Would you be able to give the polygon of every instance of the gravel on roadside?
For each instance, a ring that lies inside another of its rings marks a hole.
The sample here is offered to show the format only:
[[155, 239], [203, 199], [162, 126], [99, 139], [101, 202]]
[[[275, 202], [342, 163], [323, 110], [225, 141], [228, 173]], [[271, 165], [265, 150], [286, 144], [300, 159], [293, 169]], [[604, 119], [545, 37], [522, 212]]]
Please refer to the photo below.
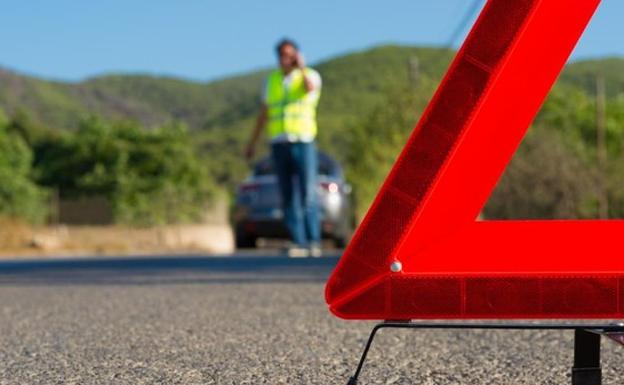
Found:
[[[0, 384], [217, 384], [221, 385], [294, 384], [345, 384], [355, 368], [372, 323], [342, 321], [330, 315], [323, 302], [323, 280], [304, 280], [300, 282], [241, 279], [198, 272], [161, 273], [165, 278], [149, 273], [126, 276], [111, 274], [111, 280], [40, 280], [23, 277], [0, 280]], [[572, 333], [562, 331], [398, 331], [386, 330], [376, 340], [361, 378], [362, 384], [569, 384], [572, 355]], [[605, 340], [603, 350], [605, 384], [622, 384], [623, 378], [624, 349]]]

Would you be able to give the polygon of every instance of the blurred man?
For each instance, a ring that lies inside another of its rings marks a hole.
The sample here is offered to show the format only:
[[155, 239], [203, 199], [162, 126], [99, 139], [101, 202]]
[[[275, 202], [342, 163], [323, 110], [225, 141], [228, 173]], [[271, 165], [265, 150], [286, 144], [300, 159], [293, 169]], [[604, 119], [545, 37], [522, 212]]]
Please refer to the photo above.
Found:
[[320, 256], [320, 225], [316, 192], [317, 182], [317, 155], [315, 141], [317, 132], [316, 109], [320, 97], [321, 85], [321, 78], [318, 72], [306, 66], [295, 42], [284, 38], [276, 47], [280, 68], [273, 71], [267, 78], [262, 95], [262, 103], [260, 112], [245, 155], [248, 160], [254, 157], [256, 143], [265, 126], [271, 143], [271, 150], [280, 189], [285, 223], [295, 244], [289, 247], [289, 256]]

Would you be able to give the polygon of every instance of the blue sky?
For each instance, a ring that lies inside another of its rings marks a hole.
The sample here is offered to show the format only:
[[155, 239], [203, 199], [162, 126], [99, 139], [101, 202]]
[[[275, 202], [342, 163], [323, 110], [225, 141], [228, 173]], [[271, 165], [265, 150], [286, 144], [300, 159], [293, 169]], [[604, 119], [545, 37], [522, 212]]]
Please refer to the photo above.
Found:
[[[309, 1], [289, 0], [231, 0], [227, 1], [199, 0], [118, 0], [96, 1], [62, 0], [0, 0], [2, 15], [0, 23], [0, 65], [24, 73], [55, 79], [76, 80], [111, 72], [147, 73], [157, 75], [169, 75], [198, 80], [209, 80], [274, 65], [273, 44], [283, 36], [290, 36], [299, 41], [309, 62], [316, 62], [345, 53], [385, 43], [436, 45], [445, 44], [474, 0], [319, 0]], [[574, 54], [574, 58], [624, 55], [624, 0], [603, 0], [601, 7]]]

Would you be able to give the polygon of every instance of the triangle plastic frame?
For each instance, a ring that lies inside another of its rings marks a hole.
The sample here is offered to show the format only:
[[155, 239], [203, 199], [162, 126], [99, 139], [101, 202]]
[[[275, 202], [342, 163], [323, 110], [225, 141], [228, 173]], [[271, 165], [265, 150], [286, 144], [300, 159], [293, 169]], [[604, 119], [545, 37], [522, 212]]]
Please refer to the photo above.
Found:
[[475, 221], [600, 2], [593, 0], [489, 0], [387, 178], [370, 209], [341, 258], [326, 287], [326, 300], [332, 312], [341, 318], [400, 320], [411, 319], [536, 318], [624, 318], [624, 258], [616, 240], [624, 231], [624, 221]]

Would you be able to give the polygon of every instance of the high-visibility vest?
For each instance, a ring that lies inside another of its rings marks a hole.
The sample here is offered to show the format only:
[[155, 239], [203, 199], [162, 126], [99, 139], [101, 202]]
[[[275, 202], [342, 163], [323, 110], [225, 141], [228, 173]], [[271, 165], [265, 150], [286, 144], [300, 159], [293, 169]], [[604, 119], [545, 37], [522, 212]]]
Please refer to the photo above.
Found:
[[[284, 73], [280, 70], [276, 70], [269, 75], [267, 82], [267, 90], [268, 122], [267, 126], [269, 137], [272, 139], [285, 134], [290, 139], [298, 140], [303, 138], [314, 139], [317, 132], [316, 109], [320, 95], [320, 89], [315, 92], [306, 92], [302, 70], [295, 69], [290, 74], [292, 80], [288, 86], [284, 86]], [[310, 68], [305, 68], [306, 75], [311, 72]]]

